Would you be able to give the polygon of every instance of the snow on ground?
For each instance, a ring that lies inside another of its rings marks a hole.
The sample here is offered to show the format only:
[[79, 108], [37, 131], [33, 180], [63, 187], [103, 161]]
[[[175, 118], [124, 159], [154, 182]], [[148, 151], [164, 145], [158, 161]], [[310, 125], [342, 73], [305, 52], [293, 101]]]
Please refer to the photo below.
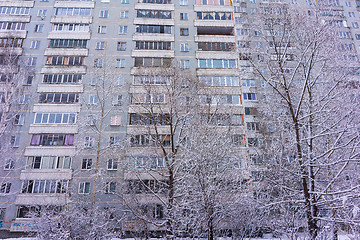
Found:
[[[245, 240], [285, 240], [288, 238], [274, 238], [268, 237], [270, 238], [249, 238]], [[8, 238], [5, 240], [38, 240], [35, 238]], [[339, 238], [339, 240], [352, 240], [355, 238], [351, 238], [345, 235], [340, 235]], [[122, 239], [118, 238], [111, 239], [113, 240], [136, 240], [132, 238], [130, 238]], [[218, 238], [218, 240], [229, 240], [232, 238]], [[158, 240], [160, 239], [154, 238], [148, 239], [150, 240]], [[184, 239], [182, 240], [186, 240], [188, 239]]]

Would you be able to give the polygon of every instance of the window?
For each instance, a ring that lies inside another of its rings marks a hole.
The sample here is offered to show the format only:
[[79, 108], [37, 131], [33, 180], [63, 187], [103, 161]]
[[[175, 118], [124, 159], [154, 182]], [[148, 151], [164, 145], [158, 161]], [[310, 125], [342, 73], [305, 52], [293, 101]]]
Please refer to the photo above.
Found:
[[32, 136], [30, 145], [33, 146], [72, 146], [74, 142], [74, 134], [33, 134]]
[[92, 159], [87, 158], [82, 160], [82, 165], [81, 169], [83, 170], [87, 170], [91, 169], [92, 163]]
[[2, 6], [4, 7], [0, 7], [0, 15], [29, 15], [30, 9], [31, 8], [25, 7], [10, 7]]
[[39, 103], [43, 103], [52, 104], [52, 103], [57, 104], [71, 104], [78, 103], [79, 101], [79, 94], [69, 93], [41, 93], [39, 99]]
[[72, 124], [76, 123], [76, 113], [36, 113], [35, 116], [34, 120], [34, 124]]
[[132, 135], [130, 138], [130, 143], [131, 147], [148, 146], [153, 146], [160, 145], [165, 147], [170, 146], [171, 142], [171, 139], [169, 135], [148, 135], [145, 134], [141, 135]]
[[111, 118], [110, 125], [113, 126], [120, 126], [121, 124], [121, 115], [113, 115], [115, 116], [111, 116]]
[[129, 0], [121, 0], [121, 4], [129, 4]]
[[124, 68], [125, 66], [125, 59], [116, 59], [116, 67], [119, 68]]
[[188, 13], [180, 13], [180, 20], [188, 20]]
[[239, 86], [239, 77], [235, 76], [199, 76], [199, 79], [204, 85], [209, 86]]
[[46, 14], [47, 14], [47, 10], [43, 9], [39, 9], [38, 12], [37, 16], [43, 18], [41, 19], [45, 18]]
[[255, 147], [259, 146], [259, 139], [257, 138], [248, 138], [248, 146], [251, 147]]
[[258, 131], [259, 129], [259, 123], [255, 122], [247, 122], [247, 129], [250, 131]]
[[119, 29], [119, 34], [127, 34], [128, 28], [128, 26], [120, 26]]
[[201, 104], [220, 105], [239, 105], [241, 104], [239, 95], [201, 95], [200, 98], [200, 102]]
[[137, 67], [167, 67], [171, 65], [172, 61], [172, 59], [170, 58], [158, 58], [140, 57], [136, 57], [135, 60], [134, 66]]
[[71, 165], [71, 157], [67, 156], [29, 156], [27, 160], [27, 168], [32, 169], [70, 169]]
[[90, 126], [94, 126], [96, 123], [96, 119], [95, 115], [88, 115], [87, 121], [87, 125]]
[[43, 26], [45, 25], [41, 24], [37, 24], [36, 26], [35, 24], [35, 28], [34, 32], [36, 32], [41, 33], [43, 30]]
[[135, 75], [134, 78], [133, 84], [136, 85], [165, 85], [167, 82], [167, 76], [155, 75], [157, 76], [147, 75]]
[[33, 81], [34, 77], [35, 76], [29, 76], [25, 79], [25, 83], [23, 84], [27, 85], [31, 85]]
[[55, 15], [62, 16], [91, 16], [91, 8], [78, 8], [68, 7], [70, 8], [63, 7], [59, 7], [61, 8], [56, 8]]
[[6, 208], [0, 208], [0, 221], [4, 220], [5, 218]]
[[38, 194], [47, 193], [66, 193], [68, 189], [68, 180], [24, 180], [23, 183], [21, 193], [34, 193]]
[[164, 209], [162, 205], [158, 204], [155, 205], [151, 207], [152, 209], [152, 217], [155, 219], [163, 219], [164, 217]]
[[255, 85], [255, 80], [251, 79], [243, 79], [242, 81], [241, 79], [242, 86], [247, 87], [254, 87]]
[[100, 68], [104, 67], [103, 66], [103, 59], [101, 58], [96, 58], [94, 61], [94, 66]]
[[126, 42], [117, 42], [117, 51], [125, 51], [126, 49]]
[[198, 45], [198, 50], [201, 51], [232, 51], [235, 49], [234, 45], [235, 47], [234, 43], [216, 42], [199, 42]]
[[40, 45], [40, 41], [38, 40], [33, 40], [35, 41], [31, 41], [30, 48], [33, 49], [38, 49]]
[[26, 27], [26, 23], [20, 22], [0, 22], [0, 30], [8, 30], [12, 31], [25, 30]]
[[101, 34], [105, 34], [107, 31], [107, 26], [98, 26], [98, 33]]
[[12, 159], [8, 159], [5, 161], [4, 170], [10, 170], [14, 169], [15, 165], [15, 161]]
[[19, 147], [20, 140], [20, 136], [11, 136], [10, 141], [11, 146], [15, 148], [18, 147]]
[[128, 18], [128, 11], [121, 11], [120, 14], [120, 18]]
[[165, 94], [132, 94], [132, 96], [131, 103], [136, 104], [146, 103], [161, 104], [165, 104], [166, 102]]
[[108, 16], [108, 10], [101, 10], [99, 13], [99, 17], [102, 18], [107, 18]]
[[171, 11], [155, 10], [137, 10], [137, 17], [140, 18], [148, 18], [165, 19], [171, 19]]
[[254, 93], [245, 93], [243, 94], [244, 100], [256, 100], [256, 94]]
[[140, 50], [140, 49], [147, 50], [171, 50], [171, 42], [162, 42], [155, 41], [157, 42], [149, 41], [136, 41], [135, 49]]
[[5, 38], [0, 38], [0, 47], [22, 47], [23, 43], [23, 39], [19, 38], [7, 37], [3, 37]]
[[255, 108], [249, 107], [245, 107], [245, 115], [256, 115], [257, 113], [257, 109]]
[[188, 52], [189, 50], [189, 44], [187, 43], [181, 43], [180, 46], [180, 51], [184, 52]]
[[117, 170], [118, 164], [118, 160], [116, 159], [108, 159], [107, 164], [107, 170]]
[[180, 0], [180, 5], [183, 6], [188, 5], [188, 0]]
[[97, 95], [92, 95], [90, 96], [89, 97], [89, 104], [97, 104], [99, 100], [99, 99]]
[[82, 75], [80, 74], [45, 74], [43, 78], [43, 83], [52, 84], [60, 84], [73, 83], [77, 83], [81, 81], [82, 77]]
[[67, 31], [74, 32], [89, 32], [90, 30], [89, 24], [82, 24], [64, 23], [57, 23], [52, 25], [52, 31], [62, 31], [69, 32]]
[[27, 66], [35, 66], [37, 61], [37, 58], [35, 57], [29, 57], [27, 61]]
[[14, 121], [14, 125], [23, 125], [25, 120], [25, 118], [23, 114], [19, 114], [15, 115]]
[[20, 99], [19, 104], [27, 104], [29, 102], [30, 96], [31, 95], [22, 95]]
[[189, 29], [187, 28], [180, 28], [180, 36], [189, 36]]
[[89, 194], [90, 192], [90, 182], [80, 182], [79, 185], [79, 194]]
[[105, 194], [110, 194], [115, 193], [116, 189], [116, 182], [107, 182], [105, 188]]
[[186, 69], [190, 68], [190, 61], [188, 60], [180, 60], [180, 68]]
[[3, 194], [10, 193], [11, 185], [11, 183], [9, 182], [3, 182], [2, 184], [1, 182], [0, 193], [1, 194]]
[[88, 136], [86, 136], [84, 140], [85, 140], [84, 142], [84, 146], [90, 148], [94, 146], [94, 139], [95, 141], [94, 137]]
[[110, 142], [110, 146], [114, 146], [113, 145], [119, 146], [120, 144], [120, 140], [121, 140], [120, 136], [111, 136], [110, 139], [109, 144]]
[[230, 12], [197, 12], [196, 15], [198, 20], [232, 20], [232, 13]]
[[170, 115], [168, 114], [148, 114], [144, 113], [140, 114], [134, 113], [130, 113], [129, 121], [129, 125], [169, 125], [170, 123]]
[[236, 68], [236, 60], [234, 59], [198, 59], [198, 67], [201, 68], [213, 68], [222, 69], [220, 68], [229, 69]]
[[105, 42], [103, 41], [99, 42], [96, 42], [96, 46], [95, 49], [98, 50], [103, 50], [105, 47]]
[[136, 33], [148, 33], [152, 34], [156, 33], [165, 34], [171, 34], [172, 26], [168, 25], [136, 25]]
[[114, 97], [113, 95], [112, 105], [115, 106], [121, 106], [122, 104], [122, 95], [115, 95]]
[[351, 7], [351, 2], [350, 1], [346, 1], [345, 4], [347, 7]]
[[245, 136], [243, 135], [233, 135], [232, 138], [232, 142], [234, 146], [238, 146], [243, 147], [245, 146]]
[[355, 13], [354, 12], [350, 12], [348, 13], [349, 17], [355, 17]]
[[51, 39], [49, 43], [49, 48], [86, 48], [87, 44], [87, 40], [75, 39]]
[[85, 57], [81, 56], [48, 56], [46, 60], [46, 65], [55, 65], [72, 66], [78, 66], [83, 65]]
[[117, 86], [122, 86], [124, 83], [125, 78], [122, 76], [118, 76], [120, 77], [116, 77], [115, 80], [114, 85]]
[[359, 28], [359, 26], [358, 22], [352, 22], [352, 27], [355, 28]]

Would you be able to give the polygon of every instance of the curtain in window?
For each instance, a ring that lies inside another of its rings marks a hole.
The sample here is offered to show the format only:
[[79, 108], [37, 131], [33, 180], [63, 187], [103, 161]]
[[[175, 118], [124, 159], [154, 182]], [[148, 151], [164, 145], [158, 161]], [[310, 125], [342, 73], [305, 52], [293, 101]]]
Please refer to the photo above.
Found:
[[34, 135], [32, 136], [31, 145], [36, 146], [36, 145], [40, 145], [40, 140], [41, 136], [39, 135]]
[[65, 139], [64, 145], [68, 145], [67, 146], [73, 145], [74, 139], [74, 135], [67, 135], [66, 134]]

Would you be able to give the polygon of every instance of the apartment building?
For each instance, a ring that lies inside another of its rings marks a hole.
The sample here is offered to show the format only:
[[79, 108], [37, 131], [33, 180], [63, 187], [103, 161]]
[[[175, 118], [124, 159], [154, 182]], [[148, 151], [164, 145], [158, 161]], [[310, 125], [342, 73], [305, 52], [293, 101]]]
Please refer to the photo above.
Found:
[[[212, 95], [225, 99], [232, 115], [237, 116], [239, 124], [235, 129], [243, 168], [246, 176], [256, 175], [261, 163], [254, 150], [259, 144], [257, 133], [259, 126], [256, 116], [256, 107], [260, 98], [256, 91], [264, 84], [257, 80], [247, 60], [251, 48], [262, 48], [261, 38], [251, 25], [267, 4], [268, 0], [131, 0], [63, 1], [45, 0], [27, 1], [17, 0], [13, 1], [1, 0], [0, 5], [0, 45], [2, 49], [13, 48], [30, 70], [23, 84], [24, 91], [19, 102], [25, 106], [18, 115], [8, 140], [11, 144], [11, 156], [0, 160], [5, 163], [0, 172], [3, 177], [0, 193], [0, 231], [21, 232], [31, 229], [31, 220], [26, 216], [29, 211], [42, 206], [62, 206], [76, 199], [107, 208], [120, 209], [122, 200], [113, 193], [121, 191], [122, 182], [136, 181], [138, 177], [123, 169], [119, 158], [131, 157], [136, 159], [149, 158], [155, 159], [157, 167], [162, 166], [162, 157], [143, 147], [146, 143], [141, 134], [141, 127], [137, 124], [141, 110], [139, 99], [146, 98], [142, 84], [147, 83], [156, 89], [167, 83], [161, 75], [154, 79], [154, 72], [146, 73], [143, 69], [166, 68], [176, 61], [184, 69], [191, 71], [201, 80]], [[337, 14], [339, 18], [337, 29], [339, 37], [344, 41], [344, 50], [360, 51], [359, 9], [360, 2], [336, 0], [327, 2], [332, 10], [323, 14]], [[163, 217], [161, 206], [154, 201], [152, 208], [154, 219]], [[164, 103], [166, 97], [161, 93], [150, 97], [151, 103]], [[309, 0], [302, 2], [294, 0], [290, 4], [310, 8], [313, 3]], [[129, 136], [131, 144], [125, 148], [119, 145]], [[150, 183], [151, 179], [144, 176], [143, 180]], [[164, 143], [168, 133], [164, 130]], [[96, 177], [100, 171], [103, 177]]]

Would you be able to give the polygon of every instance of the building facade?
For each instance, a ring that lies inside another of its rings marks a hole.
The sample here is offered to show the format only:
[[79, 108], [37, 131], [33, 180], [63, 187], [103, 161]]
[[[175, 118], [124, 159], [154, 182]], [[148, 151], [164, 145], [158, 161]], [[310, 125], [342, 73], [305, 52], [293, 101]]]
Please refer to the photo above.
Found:
[[[247, 178], [254, 177], [262, 162], [255, 155], [259, 140], [257, 134], [259, 126], [256, 116], [256, 106], [259, 100], [257, 89], [262, 87], [262, 83], [257, 80], [248, 61], [250, 49], [263, 47], [261, 37], [251, 24], [261, 13], [268, 0], [124, 0], [66, 1], [43, 0], [29, 1], [16, 1], [1, 0], [0, 5], [0, 39], [1, 54], [9, 48], [22, 60], [18, 63], [26, 66], [26, 77], [21, 78], [23, 90], [18, 103], [23, 106], [13, 119], [11, 130], [1, 145], [10, 145], [6, 155], [1, 159], [0, 222], [0, 231], [21, 232], [31, 229], [31, 223], [26, 214], [35, 207], [66, 205], [72, 197], [104, 207], [117, 208], [121, 205], [121, 199], [112, 193], [121, 191], [121, 182], [134, 180], [138, 178], [122, 169], [119, 158], [132, 157], [139, 159], [143, 157], [159, 157], [143, 149], [135, 149], [141, 145], [145, 145], [136, 122], [139, 117], [141, 101], [161, 104], [167, 100], [161, 93], [148, 96], [141, 85], [147, 83], [156, 87], [167, 84], [165, 79], [152, 77], [154, 72], [146, 73], [143, 69], [166, 68], [176, 61], [181, 68], [191, 71], [210, 89], [212, 94], [225, 99], [231, 114], [239, 123], [236, 127], [239, 151], [243, 156], [239, 162]], [[350, 50], [360, 51], [360, 2], [339, 0], [327, 2], [339, 16], [338, 35]], [[290, 4], [297, 4], [302, 7], [311, 7], [313, 3], [309, 0], [305, 2], [293, 0]], [[162, 214], [155, 202], [153, 208], [154, 218], [160, 218]], [[131, 145], [125, 149], [119, 145], [131, 135]], [[160, 158], [155, 160], [158, 167], [162, 165]], [[103, 177], [97, 180], [100, 170]]]

